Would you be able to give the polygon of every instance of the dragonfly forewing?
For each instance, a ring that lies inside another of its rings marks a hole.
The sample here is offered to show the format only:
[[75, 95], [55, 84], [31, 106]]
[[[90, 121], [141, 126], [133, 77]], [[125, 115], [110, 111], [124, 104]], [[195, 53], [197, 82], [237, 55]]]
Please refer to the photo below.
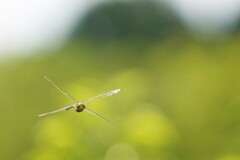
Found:
[[91, 98], [85, 100], [80, 103], [83, 103], [84, 104], [94, 100], [109, 96], [113, 95], [121, 91], [119, 90], [121, 89], [116, 89], [111, 91], [110, 91], [106, 93], [101, 94]]
[[43, 116], [55, 113], [64, 111], [74, 108], [75, 105], [70, 105], [72, 106], [67, 106], [57, 110], [45, 113], [38, 115], [39, 116]]

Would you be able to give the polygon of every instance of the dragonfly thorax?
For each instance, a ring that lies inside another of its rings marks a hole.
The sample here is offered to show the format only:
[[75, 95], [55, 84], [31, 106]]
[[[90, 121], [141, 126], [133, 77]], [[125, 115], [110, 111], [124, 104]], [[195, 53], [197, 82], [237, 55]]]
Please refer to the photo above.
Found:
[[85, 105], [81, 103], [82, 104], [78, 104], [76, 107], [75, 111], [77, 112], [81, 112], [85, 109]]

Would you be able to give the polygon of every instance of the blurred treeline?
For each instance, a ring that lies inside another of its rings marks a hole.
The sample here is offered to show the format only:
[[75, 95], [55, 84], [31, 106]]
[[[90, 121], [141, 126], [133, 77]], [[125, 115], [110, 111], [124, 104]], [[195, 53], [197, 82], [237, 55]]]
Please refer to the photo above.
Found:
[[[239, 45], [240, 37], [239, 33], [226, 38], [203, 41], [191, 36], [171, 10], [164, 6], [164, 11], [156, 9], [157, 5], [149, 3], [147, 7], [140, 3], [132, 4], [120, 3], [97, 7], [87, 15], [83, 22], [75, 30], [69, 43], [57, 51], [38, 54], [27, 59], [1, 64], [0, 70], [1, 124], [1, 140], [0, 151], [1, 159], [56, 160], [82, 159], [111, 160], [135, 160], [139, 159], [152, 160], [240, 160], [240, 125], [239, 113], [240, 97], [240, 63], [240, 49]], [[81, 101], [92, 96], [120, 87], [123, 91], [118, 94], [108, 98], [89, 103], [88, 106], [100, 114], [107, 117], [116, 123], [115, 128], [85, 112], [78, 114], [72, 111], [45, 117], [37, 118], [38, 114], [56, 109], [74, 103], [54, 88], [41, 77], [45, 74], [62, 88]], [[142, 10], [142, 14], [137, 14]]]
[[124, 40], [133, 38], [134, 39], [140, 38], [149, 39], [164, 40], [169, 37], [176, 36], [176, 34], [186, 33], [186, 29], [185, 29], [181, 20], [177, 13], [166, 5], [160, 3], [156, 3], [149, 1], [138, 2], [136, 1], [132, 1], [128, 2], [120, 2], [108, 3], [98, 6], [88, 13], [79, 23], [76, 27], [72, 35], [72, 39], [85, 38], [90, 38], [100, 40], [117, 40], [124, 39]]

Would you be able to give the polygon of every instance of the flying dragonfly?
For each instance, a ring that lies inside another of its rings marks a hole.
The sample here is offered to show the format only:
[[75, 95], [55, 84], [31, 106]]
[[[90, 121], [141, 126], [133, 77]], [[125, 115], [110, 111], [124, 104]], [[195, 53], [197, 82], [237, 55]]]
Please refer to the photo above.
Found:
[[104, 120], [108, 122], [109, 123], [113, 124], [113, 122], [112, 122], [106, 118], [98, 114], [92, 110], [87, 107], [86, 107], [85, 103], [87, 103], [95, 100], [98, 99], [109, 96], [113, 95], [121, 91], [119, 90], [121, 89], [117, 89], [101, 94], [96, 96], [85, 100], [81, 102], [79, 102], [72, 96], [64, 91], [54, 83], [46, 76], [43, 77], [48, 81], [56, 88], [62, 93], [66, 96], [73, 100], [75, 103], [75, 104], [61, 108], [57, 110], [45, 113], [38, 115], [39, 116], [44, 116], [55, 113], [69, 110], [75, 108], [75, 111], [78, 112], [82, 112], [84, 110]]

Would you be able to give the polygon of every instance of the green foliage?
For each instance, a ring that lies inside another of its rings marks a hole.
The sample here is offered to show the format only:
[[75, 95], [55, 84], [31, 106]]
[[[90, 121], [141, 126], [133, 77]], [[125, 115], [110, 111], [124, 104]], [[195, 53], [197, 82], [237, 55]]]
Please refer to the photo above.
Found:
[[110, 40], [134, 38], [167, 39], [173, 32], [175, 35], [185, 30], [179, 17], [172, 10], [168, 8], [162, 3], [158, 2], [146, 1], [138, 2], [140, 1], [132, 1], [128, 2], [108, 2], [105, 4], [100, 5], [96, 7], [85, 16], [83, 20], [81, 19], [80, 23], [75, 29], [72, 35], [73, 38], [85, 37], [90, 38]]
[[[157, 160], [161, 159], [170, 160], [213, 160], [239, 160], [240, 138], [239, 140], [240, 128], [239, 110], [240, 102], [240, 90], [239, 37], [225, 42], [220, 42], [213, 44], [206, 44], [185, 39], [172, 39], [163, 43], [138, 41], [109, 43], [101, 42], [89, 42], [73, 43], [57, 53], [45, 53], [24, 61], [20, 61], [10, 64], [2, 65], [0, 71], [1, 75], [0, 80], [1, 109], [0, 116], [1, 130], [0, 134], [1, 140], [0, 153], [1, 159], [62, 160], [87, 159], [106, 160], [132, 160], [145, 159]], [[74, 103], [60, 93], [43, 78], [45, 74], [58, 85], [81, 101], [92, 96], [117, 88], [123, 89], [119, 94], [87, 104], [88, 107], [116, 122], [116, 127], [113, 127], [102, 120], [84, 112], [79, 114], [72, 110], [44, 117], [37, 117], [38, 114], [56, 109]]]

